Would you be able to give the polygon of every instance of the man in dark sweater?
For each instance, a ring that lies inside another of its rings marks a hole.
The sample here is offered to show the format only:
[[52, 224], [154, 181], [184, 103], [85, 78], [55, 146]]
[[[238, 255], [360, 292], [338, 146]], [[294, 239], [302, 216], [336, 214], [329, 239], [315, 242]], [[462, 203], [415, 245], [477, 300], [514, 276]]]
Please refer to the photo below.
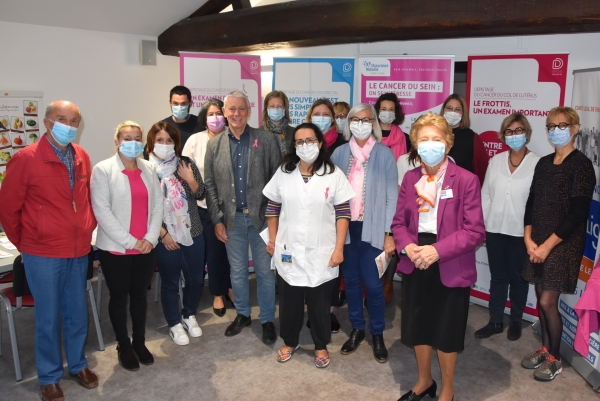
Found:
[[192, 98], [190, 90], [187, 87], [178, 85], [171, 89], [169, 102], [172, 113], [169, 117], [161, 120], [174, 126], [179, 130], [181, 137], [181, 148], [182, 150], [188, 138], [193, 134], [197, 132], [197, 116], [189, 113], [192, 102]]

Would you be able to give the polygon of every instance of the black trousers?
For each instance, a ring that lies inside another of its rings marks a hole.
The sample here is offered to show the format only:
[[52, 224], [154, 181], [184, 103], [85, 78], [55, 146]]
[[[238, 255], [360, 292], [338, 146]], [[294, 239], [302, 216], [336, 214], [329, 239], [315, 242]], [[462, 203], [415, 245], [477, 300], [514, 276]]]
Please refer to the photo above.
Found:
[[304, 306], [306, 301], [307, 310], [311, 325], [311, 334], [315, 346], [315, 350], [324, 350], [331, 339], [331, 325], [330, 314], [331, 296], [332, 288], [335, 284], [335, 280], [331, 280], [316, 287], [307, 287], [293, 286], [289, 284], [278, 275], [280, 330], [280, 335], [286, 345], [290, 347], [296, 347], [299, 343], [299, 335], [304, 322]]
[[230, 270], [230, 265], [227, 256], [226, 248], [224, 243], [218, 240], [214, 232], [214, 226], [211, 220], [209, 212], [202, 207], [198, 207], [199, 214], [203, 228], [203, 236], [205, 243], [205, 262], [208, 272], [208, 281], [210, 293], [214, 296], [221, 296], [226, 295], [231, 287]]
[[99, 258], [110, 294], [109, 307], [109, 315], [117, 341], [121, 343], [129, 341], [127, 329], [127, 301], [129, 296], [129, 307], [132, 323], [132, 339], [137, 342], [145, 340], [145, 329], [147, 305], [147, 290], [156, 266], [156, 252], [154, 248], [150, 253], [135, 255], [114, 255], [107, 251], [99, 250]]

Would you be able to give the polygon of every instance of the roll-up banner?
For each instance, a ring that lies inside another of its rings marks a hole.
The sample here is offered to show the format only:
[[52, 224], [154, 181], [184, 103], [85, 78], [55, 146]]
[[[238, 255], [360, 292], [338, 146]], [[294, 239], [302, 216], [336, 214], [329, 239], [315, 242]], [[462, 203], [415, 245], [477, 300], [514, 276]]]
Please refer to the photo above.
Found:
[[199, 110], [206, 101], [212, 98], [224, 99], [227, 94], [235, 90], [240, 91], [247, 95], [250, 102], [251, 112], [248, 124], [252, 127], [256, 128], [261, 126], [262, 107], [261, 92], [261, 65], [259, 56], [234, 55], [180, 52], [180, 84], [189, 88], [192, 94], [192, 104], [190, 112], [197, 115]]
[[454, 75], [454, 56], [401, 56], [397, 57], [377, 56], [369, 57], [363, 56], [358, 58], [358, 65], [360, 76], [360, 102], [374, 104], [379, 96], [385, 93], [393, 92], [397, 95], [405, 116], [405, 121], [399, 126], [403, 131], [408, 133], [415, 120], [420, 116], [430, 111], [439, 114], [441, 106], [447, 97], [453, 93]]
[[[468, 56], [467, 102], [470, 113], [471, 129], [478, 133], [486, 148], [489, 158], [509, 149], [498, 140], [498, 131], [504, 118], [513, 113], [520, 112], [526, 116], [533, 129], [528, 148], [540, 156], [548, 155], [553, 149], [547, 138], [545, 127], [545, 120], [548, 113], [553, 107], [564, 105], [567, 71], [568, 54], [533, 54]], [[482, 245], [476, 252], [478, 278], [471, 292], [471, 301], [487, 307], [489, 299], [490, 275], [486, 246]], [[530, 286], [524, 318], [531, 321], [537, 320], [537, 303], [533, 286]], [[509, 313], [510, 303], [507, 299], [507, 307], [505, 311]]]
[[580, 132], [575, 141], [575, 146], [592, 161], [596, 175], [596, 183], [586, 226], [586, 244], [582, 261], [576, 290], [574, 294], [561, 294], [559, 301], [559, 310], [563, 323], [563, 328], [561, 354], [595, 388], [600, 387], [600, 338], [597, 332], [591, 334], [588, 354], [582, 356], [573, 350], [575, 336], [579, 319], [574, 308], [586, 288], [586, 284], [591, 274], [599, 255], [598, 248], [600, 206], [599, 199], [599, 187], [598, 183], [600, 179], [599, 158], [600, 106], [600, 68], [574, 71], [574, 76], [572, 106], [578, 113], [581, 125]]
[[340, 101], [346, 102], [352, 105], [354, 93], [354, 68], [355, 60], [351, 58], [273, 58], [273, 80], [272, 89], [282, 91], [288, 96], [290, 108], [290, 125], [295, 126], [305, 122], [307, 112], [313, 102], [320, 98], [327, 98], [333, 103]]

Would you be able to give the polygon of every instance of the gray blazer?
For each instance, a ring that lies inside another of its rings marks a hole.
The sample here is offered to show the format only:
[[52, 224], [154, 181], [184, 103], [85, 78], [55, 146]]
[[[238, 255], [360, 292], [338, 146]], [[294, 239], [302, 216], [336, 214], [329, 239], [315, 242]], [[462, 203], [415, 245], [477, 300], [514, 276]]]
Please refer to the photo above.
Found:
[[[118, 154], [101, 162], [93, 167], [90, 186], [92, 207], [98, 223], [96, 246], [103, 250], [123, 253], [128, 249], [133, 249], [137, 240], [129, 233], [132, 207], [131, 192], [128, 178], [122, 171], [124, 167]], [[144, 239], [148, 240], [153, 246], [157, 244], [163, 217], [163, 208], [161, 188], [155, 168], [151, 162], [138, 158], [136, 162], [138, 167], [142, 172], [141, 177], [148, 191], [148, 229]]]
[[[222, 134], [214, 137], [209, 140], [205, 157], [204, 178], [207, 191], [207, 207], [214, 225], [222, 221], [225, 225], [226, 229], [230, 230], [234, 228], [236, 205], [236, 200], [229, 142], [229, 127]], [[278, 167], [281, 156], [279, 145], [274, 135], [263, 130], [250, 127], [250, 138], [249, 143], [247, 189], [246, 195], [251, 220], [256, 229], [260, 230], [264, 225], [265, 219], [264, 215], [268, 199], [262, 193], [264, 187], [268, 183]]]

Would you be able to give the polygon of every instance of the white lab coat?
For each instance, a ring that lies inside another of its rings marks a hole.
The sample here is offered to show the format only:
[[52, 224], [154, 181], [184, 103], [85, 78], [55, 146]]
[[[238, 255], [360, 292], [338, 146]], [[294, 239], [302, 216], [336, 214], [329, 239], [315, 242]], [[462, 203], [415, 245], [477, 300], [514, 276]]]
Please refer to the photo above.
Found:
[[[279, 275], [290, 285], [297, 286], [315, 287], [337, 277], [339, 273], [339, 265], [333, 268], [327, 266], [336, 245], [336, 219], [334, 206], [345, 202], [356, 196], [344, 174], [337, 166], [332, 174], [322, 175], [323, 167], [305, 184], [298, 167], [290, 173], [284, 173], [280, 167], [262, 192], [268, 199], [282, 204], [273, 258], [274, 263]], [[291, 255], [292, 263], [282, 262], [282, 255]]]

